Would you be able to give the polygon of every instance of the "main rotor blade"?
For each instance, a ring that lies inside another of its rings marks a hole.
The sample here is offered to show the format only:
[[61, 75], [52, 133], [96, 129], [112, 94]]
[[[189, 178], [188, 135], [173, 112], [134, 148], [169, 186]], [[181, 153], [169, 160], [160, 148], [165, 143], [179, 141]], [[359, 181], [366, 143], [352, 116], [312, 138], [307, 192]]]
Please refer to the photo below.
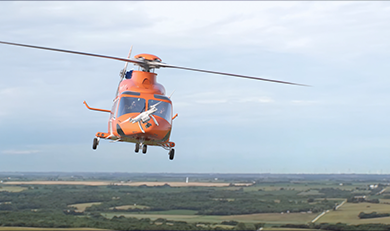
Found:
[[12, 43], [8, 42], [0, 41], [0, 43], [9, 45], [20, 46], [24, 47], [40, 49], [54, 51], [68, 53], [82, 55], [91, 56], [95, 57], [104, 58], [122, 61], [134, 63], [139, 64], [145, 64], [145, 62], [143, 61], [133, 59], [127, 58], [129, 59], [123, 58], [115, 57], [103, 55], [88, 53], [75, 51], [60, 49], [45, 47], [29, 45], [24, 44]]
[[167, 64], [162, 64], [160, 65], [161, 67], [172, 68], [181, 69], [200, 72], [216, 74], [230, 76], [244, 78], [258, 80], [272, 82], [286, 84], [302, 86], [310, 86], [308, 85], [301, 84], [289, 82], [276, 80], [263, 78], [256, 77], [243, 75], [234, 74], [221, 72], [211, 71], [207, 70], [197, 69], [185, 67], [176, 66]]
[[286, 84], [302, 86], [309, 86], [307, 85], [289, 82], [270, 79], [256, 77], [250, 76], [240, 75], [228, 73], [212, 71], [185, 67], [176, 66], [163, 63], [154, 61], [136, 60], [137, 59], [124, 58], [109, 56], [89, 53], [60, 49], [45, 47], [37, 46], [22, 44], [0, 41], [1, 44], [4, 44], [24, 47], [40, 49], [54, 51], [74, 54], [90, 56], [95, 57], [111, 59], [120, 61], [129, 62], [142, 66], [147, 66], [155, 68], [165, 67], [168, 68], [173, 68], [201, 72], [215, 74], [230, 76], [244, 78], [258, 80], [272, 82]]

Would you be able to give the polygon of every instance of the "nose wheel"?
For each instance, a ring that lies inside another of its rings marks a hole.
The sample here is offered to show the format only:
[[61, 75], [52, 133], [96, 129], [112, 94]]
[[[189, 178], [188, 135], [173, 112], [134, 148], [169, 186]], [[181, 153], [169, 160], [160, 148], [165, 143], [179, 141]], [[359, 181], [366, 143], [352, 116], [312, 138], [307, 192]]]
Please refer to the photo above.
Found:
[[139, 143], [136, 143], [135, 146], [135, 152], [138, 153], [139, 151], [140, 146]]
[[174, 159], [175, 150], [172, 148], [169, 152], [169, 159], [172, 160]]

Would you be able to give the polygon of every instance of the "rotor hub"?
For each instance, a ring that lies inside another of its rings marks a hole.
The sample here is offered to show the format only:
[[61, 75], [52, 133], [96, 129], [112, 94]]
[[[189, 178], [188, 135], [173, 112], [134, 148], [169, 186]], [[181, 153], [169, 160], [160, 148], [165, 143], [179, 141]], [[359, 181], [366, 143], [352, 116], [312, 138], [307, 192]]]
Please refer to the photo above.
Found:
[[155, 68], [159, 68], [162, 61], [160, 58], [154, 55], [150, 54], [139, 54], [133, 57], [136, 58], [134, 59], [144, 62], [140, 64], [134, 64], [143, 68], [145, 72], [146, 71], [149, 72], [150, 70]]
[[154, 55], [150, 54], [139, 54], [133, 57], [136, 59], [141, 59], [150, 61], [154, 61], [161, 62], [162, 60], [158, 57]]

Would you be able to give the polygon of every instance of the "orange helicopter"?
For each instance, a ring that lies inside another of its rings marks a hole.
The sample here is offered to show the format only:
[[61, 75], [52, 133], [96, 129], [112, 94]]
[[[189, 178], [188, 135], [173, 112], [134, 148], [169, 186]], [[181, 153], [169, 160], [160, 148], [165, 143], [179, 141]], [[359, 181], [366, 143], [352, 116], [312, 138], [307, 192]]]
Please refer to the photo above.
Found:
[[[147, 151], [147, 146], [159, 146], [169, 151], [169, 159], [173, 161], [175, 153], [175, 143], [170, 141], [170, 136], [172, 128], [172, 122], [179, 114], [172, 115], [172, 102], [170, 98], [165, 95], [165, 88], [160, 84], [156, 82], [156, 76], [155, 69], [162, 68], [174, 68], [236, 77], [302, 86], [308, 86], [302, 84], [248, 76], [177, 66], [164, 63], [159, 57], [149, 54], [140, 54], [131, 59], [131, 48], [127, 59], [123, 58], [75, 51], [21, 44], [0, 41], [1, 44], [12, 45], [39, 49], [83, 55], [117, 60], [126, 62], [124, 69], [120, 73], [120, 79], [118, 87], [111, 110], [100, 109], [89, 107], [85, 100], [84, 103], [88, 109], [97, 111], [110, 113], [108, 125], [108, 132], [97, 132], [93, 141], [92, 149], [96, 150], [101, 138], [117, 142], [126, 142], [135, 143], [135, 151], [137, 154], [141, 148], [144, 155]], [[128, 62], [138, 66], [138, 70], [127, 71]]]

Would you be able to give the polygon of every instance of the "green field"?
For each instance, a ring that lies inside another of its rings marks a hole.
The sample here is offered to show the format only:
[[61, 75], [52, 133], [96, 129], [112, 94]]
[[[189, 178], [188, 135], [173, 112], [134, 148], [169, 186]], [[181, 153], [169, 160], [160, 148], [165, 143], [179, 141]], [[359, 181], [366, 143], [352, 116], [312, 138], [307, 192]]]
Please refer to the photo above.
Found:
[[100, 202], [93, 202], [91, 203], [86, 203], [72, 204], [67, 206], [70, 207], [75, 207], [77, 209], [76, 212], [84, 212], [87, 207], [90, 207], [94, 205], [99, 205], [102, 203]]
[[323, 193], [319, 193], [319, 191], [317, 190], [307, 190], [309, 191], [304, 191], [299, 193], [298, 195], [303, 196], [311, 196], [316, 195], [314, 196], [320, 195], [318, 196], [324, 195]]
[[169, 210], [171, 211], [151, 212], [129, 213], [118, 212], [106, 213], [102, 213], [102, 215], [110, 219], [115, 216], [119, 217], [120, 216], [140, 218], [149, 218], [153, 220], [160, 218], [163, 218], [169, 220], [183, 221], [192, 223], [199, 222], [220, 223], [223, 221], [227, 221], [232, 220], [240, 222], [249, 223], [260, 223], [265, 222], [268, 224], [285, 224], [289, 223], [296, 224], [307, 223], [314, 219], [318, 214], [302, 213], [286, 213], [282, 214], [278, 213], [263, 213], [259, 214], [237, 215], [224, 216], [206, 215], [195, 215], [196, 211], [186, 210]]
[[27, 187], [15, 186], [1, 186], [0, 189], [0, 191], [16, 192], [20, 192], [24, 190], [25, 190], [29, 189]]
[[363, 203], [346, 203], [336, 211], [331, 211], [319, 219], [316, 223], [337, 223], [339, 222], [356, 225], [361, 224], [375, 223], [390, 224], [390, 217], [375, 218], [369, 219], [359, 219], [358, 215], [361, 212], [369, 213], [373, 212], [384, 213], [390, 213], [390, 204], [385, 204]]
[[260, 189], [264, 191], [277, 191], [281, 189], [282, 188], [285, 190], [290, 190], [299, 192], [302, 191], [302, 192], [314, 189], [327, 188], [337, 188], [350, 191], [355, 190], [355, 188], [360, 186], [364, 186], [367, 184], [365, 183], [361, 184], [357, 183], [349, 185], [340, 185], [335, 183], [317, 184], [294, 183], [293, 183], [260, 183], [262, 184], [257, 184], [253, 186], [248, 187], [244, 187], [244, 191], [257, 191]]
[[127, 205], [112, 207], [110, 209], [122, 210], [137, 209], [142, 209], [140, 210], [151, 208], [148, 206], [138, 205], [134, 204], [136, 205]]
[[[170, 210], [166, 211], [149, 211], [144, 213], [151, 214], [155, 214], [172, 215], [194, 215], [198, 212], [197, 211], [191, 210]], [[132, 214], [136, 214], [138, 213], [134, 213]], [[143, 213], [142, 211], [141, 213]]]
[[56, 231], [63, 230], [67, 231], [78, 230], [83, 230], [87, 231], [96, 230], [106, 230], [104, 229], [86, 228], [45, 228], [27, 227], [0, 227], [0, 230], [16, 230], [14, 231], [29, 230], [33, 231], [37, 230], [50, 231]]
[[272, 227], [266, 227], [261, 230], [266, 231], [317, 231], [317, 229], [308, 229], [292, 228], [288, 228]]

